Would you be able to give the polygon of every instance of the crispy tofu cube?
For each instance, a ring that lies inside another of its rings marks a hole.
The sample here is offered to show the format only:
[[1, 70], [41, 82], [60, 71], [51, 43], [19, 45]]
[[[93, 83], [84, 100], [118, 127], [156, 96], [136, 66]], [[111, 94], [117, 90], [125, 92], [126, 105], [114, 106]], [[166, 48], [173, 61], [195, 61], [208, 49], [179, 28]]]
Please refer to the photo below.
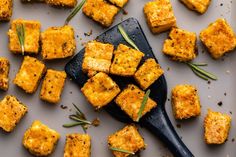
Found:
[[196, 33], [191, 32], [177, 28], [173, 28], [170, 33], [169, 35], [169, 39], [166, 39], [163, 46], [163, 53], [165, 54], [173, 60], [176, 61], [184, 62], [193, 60], [197, 55], [197, 45], [196, 47], [197, 38]]
[[64, 71], [58, 71], [50, 69], [48, 69], [42, 85], [40, 96], [41, 99], [51, 103], [58, 103], [60, 101], [61, 93], [62, 93], [65, 82], [67, 75]]
[[121, 8], [125, 6], [124, 5], [129, 1], [127, 0], [110, 0], [108, 1], [115, 5]]
[[27, 112], [27, 107], [19, 101], [16, 97], [9, 95], [7, 95], [0, 103], [0, 129], [1, 127], [4, 131], [9, 132], [13, 131], [13, 130], [19, 122]]
[[119, 11], [120, 9], [117, 7], [109, 3], [105, 0], [87, 0], [83, 7], [83, 13], [87, 16], [91, 18], [95, 21], [101, 24], [102, 26], [107, 27], [111, 26], [113, 22], [115, 16]]
[[113, 54], [114, 46], [110, 44], [107, 44], [95, 41], [88, 42], [85, 48], [85, 52], [83, 61], [82, 66], [83, 71], [91, 74], [94, 70], [96, 75], [96, 72], [102, 72], [109, 73], [110, 65], [111, 67], [111, 62]]
[[82, 92], [90, 103], [97, 109], [98, 109], [106, 105], [113, 100], [120, 91], [120, 89], [116, 83], [106, 74], [102, 72], [100, 72], [94, 76], [87, 81], [87, 83], [85, 83], [82, 89], [81, 88]]
[[[139, 116], [138, 114], [140, 110], [145, 93], [145, 92], [138, 88], [137, 86], [131, 84], [125, 89], [116, 97], [115, 101], [118, 106], [134, 121], [138, 121]], [[148, 98], [147, 102], [144, 109], [142, 113], [142, 116], [149, 112], [152, 109], [157, 106], [156, 102], [154, 101], [150, 98]]]
[[205, 132], [204, 134], [205, 138], [205, 142], [208, 144], [221, 144], [225, 142], [228, 136], [228, 135], [230, 128], [231, 118], [229, 115], [220, 113], [221, 112], [214, 112], [210, 110], [208, 110], [208, 113], [206, 117], [205, 116], [204, 125]]
[[54, 130], [51, 129], [47, 126], [41, 123], [40, 121], [36, 120], [32, 123], [32, 124], [30, 128], [24, 133], [23, 142], [24, 147], [31, 153], [36, 156], [46, 156], [51, 155], [60, 137], [59, 133]]
[[174, 26], [176, 25], [176, 21], [170, 0], [153, 0], [153, 1], [146, 3], [146, 5], [144, 7], [144, 12], [146, 19], [147, 23], [149, 27], [153, 33], [160, 33], [168, 30]]
[[159, 78], [164, 72], [161, 68], [159, 64], [154, 60], [156, 59], [147, 59], [144, 63], [137, 71], [134, 76], [134, 77], [136, 81], [141, 87], [144, 91], [145, 90]]
[[65, 7], [72, 8], [76, 6], [77, 2], [77, 0], [45, 0], [47, 4], [58, 7]]
[[205, 13], [211, 1], [212, 0], [181, 0], [182, 3], [186, 5], [189, 9], [196, 11], [202, 14]]
[[60, 59], [69, 57], [73, 55], [76, 48], [76, 44], [74, 35], [74, 31], [72, 27], [67, 25], [66, 25], [62, 27], [53, 27], [49, 28], [41, 34], [42, 48], [42, 56], [44, 60]]
[[40, 46], [39, 47], [40, 35], [40, 31], [41, 25], [39, 21], [30, 20], [16, 19], [11, 22], [11, 27], [8, 32], [9, 40], [9, 47], [10, 51], [16, 54], [22, 54], [22, 49], [18, 38], [17, 31], [17, 27], [20, 27], [18, 26], [23, 25], [25, 29], [25, 39], [24, 48], [24, 52], [28, 54], [38, 54]]
[[10, 64], [8, 59], [3, 57], [0, 57], [0, 89], [5, 90], [3, 91], [7, 91], [9, 87], [9, 81], [8, 76], [9, 74]]
[[91, 137], [87, 134], [68, 134], [66, 137], [66, 143], [64, 151], [64, 157], [90, 157], [91, 151]]
[[200, 38], [203, 43], [207, 48], [214, 59], [218, 59], [220, 58], [226, 53], [235, 49], [236, 45], [236, 38], [232, 28], [230, 26], [224, 19], [219, 19], [217, 20], [211, 24], [205, 29], [200, 33]]
[[191, 117], [195, 117], [199, 115], [200, 115], [201, 110], [200, 99], [198, 95], [196, 87], [195, 87], [191, 85], [176, 85], [172, 90], [172, 106], [175, 118], [178, 119], [187, 119]]
[[[135, 153], [145, 148], [146, 144], [145, 145], [144, 140], [142, 137], [139, 133], [137, 127], [134, 125], [127, 125], [127, 126], [113, 134], [108, 137], [108, 144], [110, 148], [116, 148], [128, 151]], [[115, 151], [113, 151], [114, 156], [117, 157], [127, 157], [131, 155], [126, 153]]]
[[22, 64], [14, 80], [14, 84], [15, 84], [21, 88], [27, 93], [34, 93], [37, 89], [39, 83], [46, 70], [46, 66], [40, 61], [33, 57], [25, 56]]
[[12, 15], [13, 1], [11, 0], [1, 0], [0, 3], [0, 21], [9, 21]]
[[110, 73], [115, 75], [126, 76], [132, 76], [134, 75], [141, 60], [144, 55], [145, 54], [141, 52], [131, 48], [125, 45], [121, 44], [119, 44], [117, 48], [118, 49], [114, 51], [114, 59], [110, 69]]

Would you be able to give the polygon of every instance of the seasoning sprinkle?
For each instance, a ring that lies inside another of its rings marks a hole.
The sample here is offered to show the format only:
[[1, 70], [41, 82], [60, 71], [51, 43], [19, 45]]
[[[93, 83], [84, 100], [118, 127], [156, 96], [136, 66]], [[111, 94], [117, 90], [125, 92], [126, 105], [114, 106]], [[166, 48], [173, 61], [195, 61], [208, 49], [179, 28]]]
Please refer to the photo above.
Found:
[[135, 155], [135, 153], [131, 151], [125, 150], [120, 148], [110, 147], [111, 150], [120, 152], [129, 154], [134, 155]]
[[24, 55], [25, 49], [24, 47], [25, 43], [25, 28], [24, 24], [17, 24], [16, 26], [17, 36], [21, 47], [22, 55]]
[[142, 101], [140, 109], [138, 113], [138, 117], [136, 121], [138, 122], [140, 119], [142, 115], [143, 110], [144, 110], [149, 97], [151, 90], [150, 92], [150, 88], [145, 94]]

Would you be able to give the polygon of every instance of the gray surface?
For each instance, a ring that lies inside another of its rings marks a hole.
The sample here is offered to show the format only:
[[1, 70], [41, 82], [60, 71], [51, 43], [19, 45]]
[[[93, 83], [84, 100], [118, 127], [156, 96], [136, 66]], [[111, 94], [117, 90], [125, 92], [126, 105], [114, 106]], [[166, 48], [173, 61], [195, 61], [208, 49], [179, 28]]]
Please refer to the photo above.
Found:
[[[233, 157], [236, 153], [236, 142], [231, 141], [235, 136], [236, 127], [235, 117], [233, 120], [228, 142], [226, 144], [218, 146], [207, 146], [203, 140], [203, 120], [208, 108], [227, 113], [232, 112], [232, 118], [236, 112], [235, 102], [236, 84], [234, 80], [236, 73], [234, 69], [236, 64], [236, 53], [229, 54], [224, 59], [224, 61], [220, 60], [216, 61], [211, 59], [208, 53], [202, 53], [205, 49], [202, 50], [202, 46], [199, 42], [199, 55], [196, 61], [209, 63], [208, 70], [215, 73], [219, 77], [218, 81], [208, 84], [204, 81], [196, 77], [186, 65], [173, 62], [164, 56], [161, 51], [163, 40], [167, 37], [167, 33], [156, 35], [151, 34], [145, 22], [142, 10], [144, 5], [149, 0], [131, 0], [125, 9], [130, 13], [125, 16], [120, 13], [116, 18], [115, 23], [119, 22], [123, 19], [130, 17], [135, 17], [139, 20], [144, 31], [152, 47], [157, 58], [164, 69], [168, 84], [169, 90], [177, 84], [182, 83], [187, 83], [194, 84], [198, 87], [200, 94], [202, 109], [202, 113], [200, 117], [193, 119], [179, 122], [174, 120], [172, 114], [171, 106], [169, 100], [166, 104], [167, 111], [174, 126], [181, 124], [182, 128], [176, 128], [179, 135], [183, 137], [183, 140], [196, 157]], [[69, 121], [67, 117], [70, 113], [69, 109], [63, 111], [60, 107], [61, 103], [72, 108], [72, 103], [78, 104], [83, 111], [88, 115], [88, 119], [92, 119], [98, 116], [101, 120], [101, 125], [96, 128], [91, 128], [87, 131], [92, 137], [92, 157], [108, 157], [112, 155], [107, 148], [106, 140], [108, 135], [123, 127], [123, 124], [111, 118], [105, 111], [95, 112], [92, 107], [88, 104], [76, 85], [68, 79], [66, 83], [61, 102], [57, 105], [47, 104], [39, 99], [39, 91], [41, 84], [35, 94], [30, 95], [25, 93], [14, 85], [12, 81], [22, 61], [22, 57], [14, 55], [10, 53], [7, 46], [8, 40], [6, 33], [9, 28], [9, 23], [0, 23], [0, 56], [8, 57], [11, 63], [10, 79], [11, 79], [10, 89], [6, 92], [0, 92], [0, 98], [2, 98], [7, 94], [12, 94], [18, 97], [24, 103], [28, 106], [29, 112], [12, 133], [8, 134], [0, 132], [0, 156], [5, 157], [25, 157], [32, 156], [22, 147], [21, 143], [24, 132], [31, 124], [33, 120], [38, 119], [61, 134], [61, 138], [52, 157], [56, 157], [63, 156], [63, 151], [66, 133], [83, 132], [80, 127], [69, 129], [62, 128], [62, 124]], [[200, 16], [194, 12], [188, 10], [177, 0], [172, 0], [172, 2], [179, 27], [198, 33], [210, 23], [219, 17], [225, 17], [232, 25], [236, 17], [236, 10], [230, 9], [236, 6], [236, 2], [232, 0], [213, 0], [206, 14]], [[14, 13], [12, 19], [20, 18], [29, 19], [35, 19], [41, 21], [43, 30], [51, 26], [61, 26], [64, 21], [70, 10], [52, 8], [44, 4], [24, 5], [19, 2], [21, 0], [15, 0], [14, 7]], [[105, 30], [93, 22], [82, 14], [75, 17], [71, 23], [82, 40], [77, 39], [77, 51], [82, 48], [81, 43], [92, 39]], [[145, 129], [140, 129], [141, 134], [143, 135], [148, 146], [146, 150], [141, 152], [141, 156], [146, 157], [154, 157], [170, 156], [170, 154], [163, 144]], [[64, 65], [68, 60], [63, 61], [55, 61], [46, 63], [48, 67], [60, 70], [63, 69]], [[84, 32], [89, 32], [91, 28], [94, 34], [90, 37], [84, 37]], [[219, 107], [216, 103], [223, 101], [223, 106]], [[220, 3], [225, 4], [220, 7]], [[227, 96], [223, 96], [226, 91]], [[234, 28], [236, 31], [236, 24]], [[167, 70], [169, 66], [170, 70]]]

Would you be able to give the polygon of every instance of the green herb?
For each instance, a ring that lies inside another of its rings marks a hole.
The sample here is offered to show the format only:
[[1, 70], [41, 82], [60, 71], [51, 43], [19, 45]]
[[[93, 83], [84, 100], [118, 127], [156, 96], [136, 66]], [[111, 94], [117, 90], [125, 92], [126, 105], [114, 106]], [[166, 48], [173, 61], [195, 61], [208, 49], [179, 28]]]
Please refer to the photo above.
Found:
[[25, 42], [25, 28], [24, 24], [17, 24], [16, 26], [17, 36], [21, 47], [22, 55], [24, 55], [25, 50], [24, 46]]
[[120, 152], [134, 155], [136, 154], [134, 152], [122, 149], [113, 147], [110, 147], [111, 150]]
[[142, 115], [143, 110], [144, 110], [149, 97], [151, 90], [150, 92], [150, 88], [145, 94], [142, 101], [140, 109], [138, 113], [137, 123], [139, 121]]
[[129, 37], [127, 33], [125, 32], [124, 28], [120, 25], [118, 25], [118, 29], [121, 34], [126, 41], [127, 42], [134, 48], [139, 51], [141, 51], [139, 49], [135, 44]]
[[192, 63], [186, 62], [186, 63], [192, 70], [197, 76], [205, 80], [211, 79], [213, 80], [217, 80], [217, 77], [213, 74], [204, 70], [205, 69], [203, 69], [198, 66], [207, 66], [207, 64], [205, 63]]
[[70, 21], [80, 10], [86, 1], [87, 0], [82, 0], [70, 14], [67, 18], [65, 22], [65, 25], [67, 25]]

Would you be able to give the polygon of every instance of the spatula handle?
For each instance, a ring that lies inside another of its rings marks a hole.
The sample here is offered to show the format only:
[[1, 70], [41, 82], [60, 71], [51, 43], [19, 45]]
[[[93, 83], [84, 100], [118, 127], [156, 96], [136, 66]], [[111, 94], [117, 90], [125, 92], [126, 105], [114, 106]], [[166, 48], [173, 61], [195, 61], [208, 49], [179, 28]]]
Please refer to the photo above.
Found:
[[164, 108], [158, 107], [151, 112], [151, 114], [141, 120], [141, 124], [162, 140], [173, 154], [176, 157], [194, 157], [194, 156], [182, 141], [175, 131], [173, 126], [172, 125]]

